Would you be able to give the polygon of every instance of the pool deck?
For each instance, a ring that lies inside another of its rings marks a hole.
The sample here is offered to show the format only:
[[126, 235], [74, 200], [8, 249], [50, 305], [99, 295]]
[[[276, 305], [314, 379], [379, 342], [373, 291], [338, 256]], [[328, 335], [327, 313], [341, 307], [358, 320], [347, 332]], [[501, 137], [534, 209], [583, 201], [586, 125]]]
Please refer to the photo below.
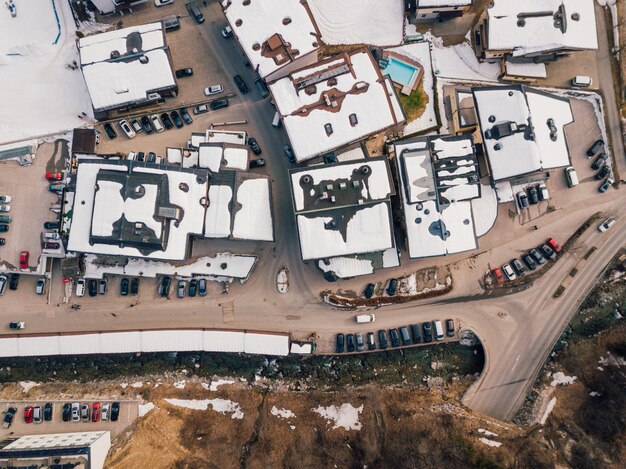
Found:
[[[383, 57], [388, 58], [394, 58], [400, 61], [410, 65], [418, 71], [417, 76], [414, 76], [412, 82], [408, 85], [403, 85], [396, 82], [392, 80], [395, 86], [399, 89], [401, 93], [408, 96], [414, 91], [416, 90], [423, 76], [424, 72], [422, 65], [418, 62], [404, 55], [389, 51], [384, 51]], [[382, 72], [384, 75], [384, 68]]]

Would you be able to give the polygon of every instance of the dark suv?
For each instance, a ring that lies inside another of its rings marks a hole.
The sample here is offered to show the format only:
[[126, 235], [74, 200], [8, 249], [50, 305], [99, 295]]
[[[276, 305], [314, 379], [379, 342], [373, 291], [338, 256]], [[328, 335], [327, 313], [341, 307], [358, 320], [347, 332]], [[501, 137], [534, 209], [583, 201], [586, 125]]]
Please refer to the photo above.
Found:
[[432, 335], [432, 324], [429, 322], [425, 322], [422, 324], [424, 341], [426, 343], [432, 342], [433, 338]]
[[393, 347], [399, 347], [400, 345], [400, 338], [398, 330], [394, 328], [393, 328], [389, 330], [391, 341]]
[[347, 337], [347, 351], [350, 352], [354, 352], [355, 350], [355, 346], [354, 335], [352, 334], [348, 334]]
[[241, 76], [237, 74], [237, 75], [234, 76], [234, 81], [237, 87], [242, 94], [245, 94], [249, 92], [249, 88], [248, 87]]
[[224, 98], [222, 99], [216, 100], [211, 102], [210, 105], [211, 110], [213, 110], [213, 111], [228, 107], [229, 105], [228, 99]]
[[385, 330], [379, 330], [378, 333], [379, 345], [381, 349], [385, 349], [388, 347], [388, 343]]
[[344, 349], [344, 334], [340, 333], [336, 335], [336, 353], [343, 353]]

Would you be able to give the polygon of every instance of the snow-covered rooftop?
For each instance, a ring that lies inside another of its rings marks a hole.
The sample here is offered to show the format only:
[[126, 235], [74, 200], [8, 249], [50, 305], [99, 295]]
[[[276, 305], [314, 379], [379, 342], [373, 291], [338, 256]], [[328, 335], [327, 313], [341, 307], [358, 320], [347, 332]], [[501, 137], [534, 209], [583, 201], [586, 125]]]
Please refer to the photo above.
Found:
[[322, 41], [327, 44], [366, 44], [380, 46], [398, 45], [402, 42], [404, 29], [404, 7], [403, 0], [361, 0], [357, 3], [352, 0], [307, 0], [322, 36]]
[[271, 207], [271, 197], [269, 181], [267, 178], [255, 178], [245, 180], [238, 185], [236, 195], [237, 204], [239, 208], [234, 215], [232, 237], [237, 239], [269, 241], [273, 241], [273, 227]]
[[319, 47], [319, 34], [313, 21], [307, 3], [299, 0], [273, 0], [269, 1], [223, 0], [222, 5], [226, 17], [250, 62], [262, 78], [266, 77], [281, 68], [306, 55], [316, 51]]
[[248, 147], [241, 145], [224, 144], [204, 143], [200, 143], [198, 147], [198, 166], [202, 168], [208, 168], [211, 172], [216, 173], [228, 169], [244, 171], [248, 169]]
[[483, 145], [487, 154], [493, 180], [497, 181], [537, 171], [570, 165], [570, 158], [563, 127], [574, 121], [569, 100], [521, 85], [512, 86], [472, 88], [483, 139]]
[[487, 44], [489, 50], [513, 50], [513, 56], [521, 56], [546, 51], [565, 49], [581, 50], [586, 49], [598, 49], [594, 6], [594, 0], [526, 0], [519, 2], [508, 0], [494, 0], [492, 8], [487, 8], [488, 17]]
[[383, 78], [377, 65], [368, 50], [362, 49], [350, 53], [324, 60], [312, 66], [298, 70], [279, 80], [269, 86], [291, 142], [297, 162], [301, 162], [358, 140], [404, 121], [399, 101], [389, 80]]
[[472, 4], [472, 0], [417, 0], [417, 8], [424, 8], [453, 6], [468, 6]]
[[125, 28], [82, 38], [78, 43], [82, 70], [92, 102], [93, 108], [97, 111], [103, 111], [132, 103], [148, 101], [148, 93], [173, 89], [176, 85], [169, 58], [162, 23], [159, 22]]

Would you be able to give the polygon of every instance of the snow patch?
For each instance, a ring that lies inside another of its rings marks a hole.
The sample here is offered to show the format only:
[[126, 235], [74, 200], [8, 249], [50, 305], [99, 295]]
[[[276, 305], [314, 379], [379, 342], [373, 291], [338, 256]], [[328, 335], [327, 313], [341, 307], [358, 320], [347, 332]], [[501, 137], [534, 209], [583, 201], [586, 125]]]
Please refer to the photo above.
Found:
[[485, 435], [486, 436], [492, 437], [496, 437], [499, 435], [497, 434], [484, 429], [480, 428], [479, 427], [478, 432]]
[[140, 404], [138, 407], [138, 416], [141, 417], [145, 416], [148, 413], [155, 408], [156, 408], [155, 404], [151, 402], [148, 402], [144, 404]]
[[217, 391], [220, 386], [228, 384], [233, 384], [235, 381], [231, 379], [219, 379], [211, 382], [209, 386], [204, 383], [202, 383], [202, 387], [208, 390], [213, 392]]
[[339, 407], [333, 405], [325, 407], [319, 406], [311, 410], [320, 415], [330, 422], [332, 420], [334, 423], [333, 429], [342, 428], [346, 430], [360, 430], [362, 426], [358, 419], [363, 410], [363, 405], [357, 408], [348, 403], [344, 403]]
[[576, 379], [578, 379], [574, 376], [570, 377], [561, 372], [556, 372], [552, 374], [552, 381], [550, 385], [554, 387], [561, 385], [573, 384]]
[[271, 414], [280, 418], [284, 419], [295, 418], [296, 416], [293, 412], [287, 409], [280, 409], [275, 406], [273, 406], [271, 410]]
[[204, 400], [167, 399], [164, 400], [174, 406], [186, 408], [194, 410], [207, 410], [209, 405], [211, 406], [213, 410], [222, 414], [232, 413], [231, 419], [243, 419], [244, 414], [238, 403], [225, 399], [218, 399]]
[[141, 388], [143, 386], [143, 382], [139, 381], [138, 382], [132, 383], [130, 386], [134, 388]]
[[174, 383], [173, 386], [178, 389], [184, 389], [186, 385], [186, 380], [182, 380]]
[[548, 403], [545, 410], [543, 415], [540, 420], [539, 424], [543, 425], [545, 424], [550, 414], [553, 410], [555, 406], [557, 401], [557, 397], [553, 397]]
[[36, 382], [32, 381], [20, 381], [19, 384], [23, 389], [23, 392], [26, 393], [31, 389], [36, 386], [40, 386], [41, 383]]
[[492, 447], [499, 447], [503, 444], [502, 443], [491, 440], [482, 437], [478, 440], [485, 444]]

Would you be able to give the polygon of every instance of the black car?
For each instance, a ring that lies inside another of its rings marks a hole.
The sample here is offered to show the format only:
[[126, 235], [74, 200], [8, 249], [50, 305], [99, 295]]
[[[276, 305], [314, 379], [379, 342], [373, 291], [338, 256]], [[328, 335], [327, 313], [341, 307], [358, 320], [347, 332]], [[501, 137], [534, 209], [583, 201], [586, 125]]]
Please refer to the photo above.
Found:
[[518, 276], [524, 275], [525, 271], [525, 270], [521, 262], [517, 259], [513, 259], [510, 263], [512, 267], [515, 271]]
[[44, 223], [44, 228], [48, 230], [60, 229], [60, 222], [58, 221], [49, 221]]
[[343, 353], [344, 349], [344, 334], [340, 333], [339, 332], [336, 336], [336, 353]]
[[0, 238], [0, 245], [5, 245], [6, 241], [6, 239], [4, 238]]
[[199, 296], [203, 297], [207, 295], [206, 283], [206, 279], [200, 279], [198, 282], [198, 292]]
[[452, 319], [447, 319], [446, 322], [446, 332], [448, 337], [452, 337], [455, 335], [455, 331], [454, 322]]
[[596, 157], [591, 166], [592, 170], [597, 170], [604, 164], [608, 157], [606, 153], [602, 152]]
[[122, 278], [120, 285], [120, 295], [125, 296], [127, 296], [129, 293], [129, 282], [128, 278]]
[[397, 347], [400, 346], [400, 338], [398, 330], [394, 328], [393, 328], [389, 330], [390, 335], [391, 343], [393, 347]]
[[588, 157], [592, 157], [604, 147], [604, 141], [601, 139], [597, 139], [593, 144], [587, 151], [586, 153]]
[[385, 349], [388, 347], [388, 343], [385, 330], [379, 330], [378, 333], [379, 342], [379, 346], [381, 349]]
[[43, 414], [45, 422], [46, 421], [51, 421], [53, 416], [53, 404], [48, 402], [44, 406]]
[[180, 69], [175, 71], [176, 78], [180, 78], [189, 77], [193, 75], [193, 69], [191, 68], [183, 68], [185, 69]]
[[66, 422], [70, 421], [71, 415], [71, 404], [66, 402], [63, 406], [62, 411], [62, 419], [65, 423]]
[[432, 342], [433, 339], [432, 334], [432, 324], [429, 322], [424, 322], [422, 325], [424, 341], [426, 343]]
[[363, 293], [364, 298], [366, 298], [368, 299], [372, 297], [374, 293], [375, 287], [375, 285], [371, 283], [367, 285], [367, 286]]
[[356, 349], [359, 353], [360, 352], [364, 351], [364, 343], [362, 333], [357, 333], [355, 334], [356, 344]]
[[153, 128], [150, 119], [146, 116], [142, 116], [141, 119], [141, 123], [143, 127], [143, 128], [147, 134], [151, 134], [153, 132]]
[[118, 402], [114, 402], [111, 406], [110, 420], [113, 421], [117, 421], [119, 416], [120, 408], [120, 403]]
[[551, 247], [546, 244], [542, 244], [539, 248], [542, 254], [547, 258], [552, 261], [554, 261], [557, 257], [556, 253]]
[[44, 242], [43, 245], [43, 249], [53, 250], [58, 249], [60, 248], [60, 244], [56, 242]]
[[354, 352], [355, 350], [355, 346], [354, 335], [352, 334], [347, 334], [347, 351], [350, 352]]
[[546, 260], [542, 255], [537, 249], [532, 249], [529, 253], [536, 262], [540, 265], [546, 263]]
[[526, 265], [529, 269], [529, 270], [534, 271], [537, 267], [537, 266], [533, 258], [533, 257], [528, 254], [522, 255], [522, 259]]
[[421, 337], [419, 324], [412, 324], [411, 326], [411, 330], [414, 344], [417, 344], [421, 342]]
[[98, 286], [97, 280], [91, 278], [88, 282], [88, 290], [89, 296], [93, 297], [97, 296], [98, 292], [98, 289], [97, 284]]
[[105, 123], [103, 127], [104, 127], [105, 132], [107, 135], [109, 139], [114, 139], [117, 137], [117, 133], [116, 132], [113, 128], [110, 123]]
[[170, 114], [173, 121], [177, 128], [181, 128], [185, 125], [184, 124], [178, 112], [174, 110]]
[[191, 280], [189, 283], [188, 292], [188, 296], [191, 297], [195, 297], [197, 292], [197, 280], [195, 279], [191, 279]]
[[259, 159], [250, 160], [249, 167], [251, 168], [255, 168], [264, 167], [265, 165], [266, 164], [264, 159], [263, 158], [259, 158]]
[[287, 144], [283, 146], [284, 153], [285, 153], [290, 163], [294, 164], [296, 163], [292, 148], [291, 147], [289, 144]]
[[396, 294], [398, 281], [394, 278], [392, 278], [391, 280], [390, 278], [386, 291], [388, 296], [392, 296]]
[[171, 277], [167, 276], [166, 276], [162, 278], [161, 284], [159, 289], [159, 293], [161, 297], [167, 297], [169, 294], [169, 292], [171, 284]]
[[242, 94], [245, 94], [249, 92], [249, 88], [248, 87], [241, 76], [237, 74], [237, 75], [234, 76], [234, 81], [237, 87]]
[[529, 203], [532, 204], [536, 204], [539, 202], [539, 198], [537, 188], [536, 186], [529, 186], [527, 190]]
[[146, 162], [149, 163], [155, 163], [156, 161], [156, 154], [153, 152], [149, 152], [147, 156], [146, 157]]
[[170, 129], [174, 127], [174, 125], [172, 121], [167, 113], [162, 113], [160, 116], [161, 121], [162, 121], [164, 126], [166, 129]]
[[193, 119], [192, 118], [188, 112], [186, 108], [181, 108], [179, 111], [182, 118], [185, 124], [189, 125], [193, 123]]
[[6, 411], [5, 414], [2, 427], [5, 428], [9, 428], [11, 425], [15, 415], [17, 412], [17, 408], [13, 407], [9, 407]]
[[262, 152], [261, 148], [258, 143], [256, 139], [253, 137], [249, 137], [248, 140], [248, 144], [251, 148], [254, 154], [259, 156]]
[[600, 193], [602, 193], [606, 192], [609, 188], [614, 182], [615, 181], [611, 178], [607, 178], [601, 185], [598, 189]]
[[376, 346], [374, 334], [373, 332], [368, 332], [367, 335], [367, 339], [366, 339], [368, 350], [370, 350], [371, 351], [376, 349]]
[[9, 289], [12, 290], [17, 290], [19, 282], [20, 275], [15, 273], [11, 275], [9, 283]]
[[224, 98], [221, 99], [213, 101], [210, 103], [210, 107], [213, 111], [228, 107], [229, 103], [228, 99]]
[[609, 167], [605, 165], [600, 170], [595, 176], [595, 177], [597, 180], [601, 180], [608, 176], [610, 173], [611, 172]]
[[133, 277], [130, 283], [130, 294], [133, 295], [134, 295], [138, 294], [139, 288], [139, 278], [135, 277]]
[[145, 161], [145, 153], [141, 151], [136, 154], [136, 160], [141, 162]]
[[9, 230], [9, 225], [5, 224], [0, 224], [0, 232], [8, 232]]

